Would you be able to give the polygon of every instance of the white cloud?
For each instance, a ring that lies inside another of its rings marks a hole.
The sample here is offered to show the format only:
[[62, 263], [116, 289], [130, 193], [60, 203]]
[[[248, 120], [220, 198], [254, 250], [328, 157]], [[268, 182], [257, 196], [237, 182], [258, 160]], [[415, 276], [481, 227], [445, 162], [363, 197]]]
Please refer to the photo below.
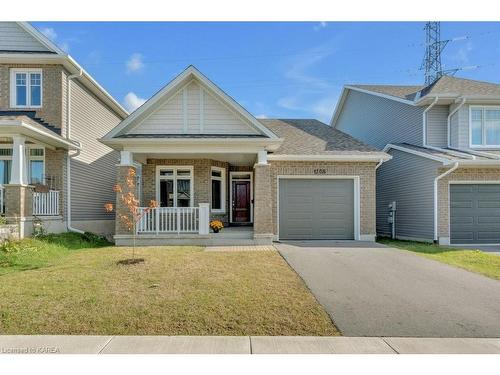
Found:
[[138, 53], [134, 53], [129, 59], [126, 64], [127, 69], [127, 73], [132, 73], [137, 72], [143, 69], [144, 65], [142, 58], [142, 55]]
[[320, 22], [314, 26], [314, 30], [317, 31], [318, 31], [328, 26], [327, 22], [323, 21]]
[[300, 112], [300, 116], [306, 115], [315, 117], [323, 121], [328, 121], [334, 109], [336, 98], [331, 97], [332, 93], [337, 88], [326, 80], [318, 77], [312, 72], [318, 65], [335, 52], [335, 48], [330, 44], [321, 45], [306, 51], [298, 57], [291, 60], [289, 68], [285, 71], [284, 75], [290, 82], [292, 86], [297, 87], [288, 95], [279, 99], [276, 105], [289, 111]]
[[42, 28], [41, 31], [46, 37], [53, 41], [55, 41], [57, 37], [57, 34], [53, 28], [47, 27], [46, 28]]
[[124, 98], [124, 99], [123, 103], [125, 107], [129, 112], [133, 112], [134, 111], [139, 107], [146, 102], [146, 99], [139, 97], [133, 92], [128, 92]]
[[258, 119], [266, 119], [269, 117], [265, 114], [261, 114], [254, 116]]

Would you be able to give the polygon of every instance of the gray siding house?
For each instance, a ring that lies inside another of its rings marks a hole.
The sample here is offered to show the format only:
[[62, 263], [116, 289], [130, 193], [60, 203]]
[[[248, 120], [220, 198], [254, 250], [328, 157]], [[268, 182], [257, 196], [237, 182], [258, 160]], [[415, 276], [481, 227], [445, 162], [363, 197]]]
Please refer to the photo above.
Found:
[[34, 222], [41, 223], [46, 232], [60, 232], [70, 230], [111, 234], [114, 230], [114, 214], [104, 212], [103, 205], [114, 200], [113, 185], [116, 179], [116, 166], [120, 155], [97, 140], [124, 119], [128, 114], [78, 63], [27, 22], [0, 22], [0, 213], [5, 216], [8, 222], [18, 224], [21, 237], [31, 235]]
[[393, 158], [377, 169], [377, 235], [426, 241], [436, 241], [442, 244], [500, 244], [500, 84], [443, 76], [428, 86], [354, 85], [345, 86], [331, 121], [333, 127], [389, 153]]

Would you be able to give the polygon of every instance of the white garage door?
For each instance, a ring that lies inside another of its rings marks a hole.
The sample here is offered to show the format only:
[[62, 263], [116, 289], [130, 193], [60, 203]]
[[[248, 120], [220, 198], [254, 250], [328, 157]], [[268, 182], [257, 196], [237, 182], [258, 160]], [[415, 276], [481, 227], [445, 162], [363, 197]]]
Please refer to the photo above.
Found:
[[318, 239], [334, 239], [349, 240], [354, 239], [354, 181], [350, 179], [281, 179], [279, 183], [279, 239], [311, 240]]

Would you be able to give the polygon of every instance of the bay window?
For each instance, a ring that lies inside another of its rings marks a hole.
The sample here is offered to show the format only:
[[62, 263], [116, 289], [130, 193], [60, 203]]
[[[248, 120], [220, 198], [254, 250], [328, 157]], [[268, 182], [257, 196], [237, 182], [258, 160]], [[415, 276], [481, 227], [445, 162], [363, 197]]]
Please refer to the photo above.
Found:
[[193, 207], [193, 167], [157, 167], [157, 200], [160, 207]]
[[500, 147], [500, 107], [477, 107], [475, 106], [470, 108], [470, 142], [472, 147], [476, 146], [483, 147], [491, 146]]
[[216, 212], [223, 213], [225, 212], [225, 168], [213, 167], [211, 169], [211, 208], [212, 212]]
[[39, 69], [11, 69], [11, 101], [10, 105], [14, 108], [36, 108], [42, 106], [42, 71]]

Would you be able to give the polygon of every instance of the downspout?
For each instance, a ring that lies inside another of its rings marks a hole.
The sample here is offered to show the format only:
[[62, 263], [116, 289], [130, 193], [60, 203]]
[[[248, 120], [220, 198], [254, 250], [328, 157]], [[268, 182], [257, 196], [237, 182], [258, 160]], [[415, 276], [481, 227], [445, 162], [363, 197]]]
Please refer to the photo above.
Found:
[[440, 175], [437, 176], [434, 180], [434, 241], [438, 241], [438, 181], [444, 177], [448, 175], [458, 168], [459, 164], [458, 162], [455, 162], [452, 168], [448, 170]]
[[[66, 215], [67, 229], [68, 231], [75, 232], [82, 234], [85, 232], [83, 231], [72, 227], [71, 222], [71, 158], [78, 156], [80, 153], [79, 149], [76, 153], [70, 155], [68, 151], [66, 171], [67, 182], [66, 201], [67, 211]], [[80, 69], [79, 73], [68, 76], [67, 81], [67, 88], [66, 93], [67, 97], [66, 106], [66, 138], [69, 140], [71, 136], [71, 80], [81, 77], [83, 73], [83, 69]]]
[[384, 163], [384, 159], [381, 158], [377, 165], [376, 164], [375, 170], [376, 170]]
[[466, 98], [464, 97], [458, 106], [448, 115], [447, 120], [447, 143], [448, 147], [451, 147], [451, 135], [450, 131], [451, 123], [451, 118], [466, 102]]

